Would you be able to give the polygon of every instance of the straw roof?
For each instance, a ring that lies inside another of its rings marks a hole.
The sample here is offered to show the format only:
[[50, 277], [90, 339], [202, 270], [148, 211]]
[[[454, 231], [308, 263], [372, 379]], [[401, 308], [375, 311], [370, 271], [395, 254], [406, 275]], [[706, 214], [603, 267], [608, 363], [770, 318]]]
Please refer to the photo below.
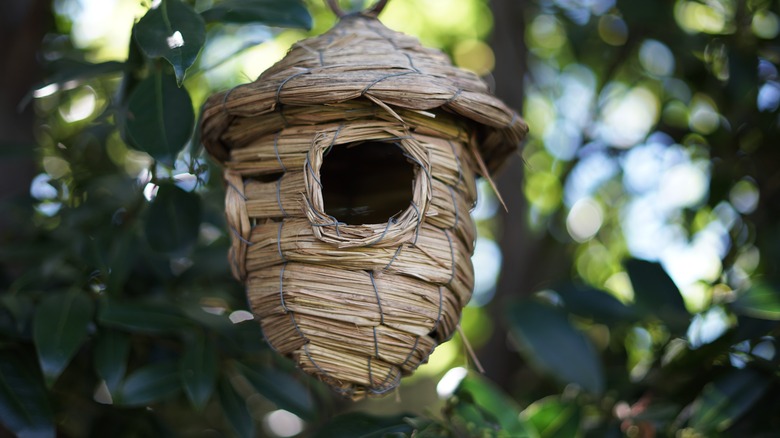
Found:
[[343, 17], [337, 25], [323, 35], [296, 43], [285, 58], [266, 71], [254, 82], [242, 85], [209, 98], [203, 109], [202, 138], [207, 150], [220, 161], [225, 161], [237, 145], [224, 137], [234, 123], [275, 112], [280, 114], [275, 131], [287, 125], [284, 116], [289, 107], [337, 104], [361, 98], [368, 99], [392, 113], [397, 109], [428, 112], [442, 110], [458, 115], [476, 125], [478, 149], [489, 173], [496, 171], [510, 154], [515, 152], [529, 128], [519, 115], [490, 93], [487, 84], [474, 74], [453, 66], [446, 55], [437, 50], [423, 47], [417, 39], [387, 28], [374, 18], [358, 14]]

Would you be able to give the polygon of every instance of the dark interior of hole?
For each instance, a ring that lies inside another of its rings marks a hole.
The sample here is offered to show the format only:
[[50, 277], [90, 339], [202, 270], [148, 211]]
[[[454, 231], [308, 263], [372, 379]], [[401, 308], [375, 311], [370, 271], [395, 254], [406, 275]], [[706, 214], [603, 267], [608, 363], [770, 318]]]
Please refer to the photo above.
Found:
[[414, 175], [413, 165], [404, 157], [402, 149], [394, 143], [376, 142], [364, 142], [355, 144], [341, 145], [333, 147], [324, 158], [320, 170], [324, 205], [326, 213], [336, 218], [341, 222], [352, 225], [386, 223], [389, 218], [405, 210], [412, 200], [412, 191]]
[[275, 182], [280, 179], [284, 176], [284, 172], [273, 172], [275, 173], [262, 174], [253, 176], [251, 179], [263, 183], [268, 183]]

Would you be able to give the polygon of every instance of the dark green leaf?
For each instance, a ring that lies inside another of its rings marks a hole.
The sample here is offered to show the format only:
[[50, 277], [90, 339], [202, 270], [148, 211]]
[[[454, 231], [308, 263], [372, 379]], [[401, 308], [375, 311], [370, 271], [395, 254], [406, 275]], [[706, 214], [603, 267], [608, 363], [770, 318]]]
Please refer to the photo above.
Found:
[[94, 312], [94, 305], [91, 299], [81, 293], [64, 293], [48, 296], [39, 304], [34, 317], [33, 333], [40, 363], [47, 385], [51, 386], [70, 361], [85, 339], [88, 333], [88, 327], [92, 320]]
[[680, 333], [687, 329], [690, 317], [678, 288], [660, 264], [636, 259], [632, 259], [626, 262], [626, 268], [631, 281], [634, 292], [636, 305], [643, 314], [656, 316], [675, 332]]
[[120, 404], [128, 406], [141, 406], [150, 404], [170, 397], [174, 395], [180, 390], [181, 386], [178, 363], [173, 362], [166, 362], [146, 366], [130, 374], [123, 384], [115, 401]]
[[223, 348], [230, 349], [235, 353], [244, 354], [263, 351], [268, 349], [268, 345], [265, 341], [258, 321], [250, 320], [235, 324], [230, 332], [220, 332], [221, 339], [220, 344]]
[[573, 437], [581, 436], [580, 430], [581, 414], [579, 406], [572, 402], [560, 400], [557, 396], [551, 396], [535, 402], [528, 406], [521, 414], [527, 425], [535, 430], [537, 434], [540, 438]]
[[730, 427], [736, 420], [753, 406], [769, 388], [771, 382], [771, 378], [755, 370], [747, 368], [740, 370], [735, 370], [723, 377], [706, 385], [693, 404], [693, 414], [691, 420], [691, 426], [700, 431], [706, 433], [716, 431], [723, 431]]
[[280, 408], [295, 414], [306, 420], [313, 420], [316, 416], [316, 411], [312, 395], [302, 383], [289, 374], [281, 371], [265, 367], [252, 367], [236, 362], [236, 368], [252, 385], [257, 391]]
[[168, 165], [172, 165], [176, 156], [189, 140], [193, 131], [195, 116], [190, 96], [186, 89], [178, 87], [174, 77], [157, 70], [141, 82], [132, 92], [128, 100], [127, 112], [124, 116], [124, 134], [129, 144], [142, 151], [146, 152], [154, 158]]
[[28, 335], [31, 321], [34, 313], [35, 307], [33, 301], [29, 296], [21, 294], [3, 294], [0, 298], [0, 306], [7, 310], [7, 314], [12, 320], [8, 321], [8, 329], [14, 331], [19, 335], [24, 337]]
[[129, 303], [106, 299], [100, 302], [98, 313], [98, 321], [101, 325], [134, 332], [156, 334], [174, 332], [191, 327], [191, 323], [173, 304], [161, 303]]
[[217, 374], [217, 353], [212, 340], [205, 336], [199, 335], [192, 342], [187, 345], [187, 349], [181, 360], [181, 376], [184, 389], [188, 397], [197, 410], [202, 410], [210, 398], [213, 391]]
[[17, 351], [3, 350], [0, 353], [0, 423], [11, 432], [20, 437], [55, 437], [55, 430], [53, 418], [42, 379], [36, 372], [36, 367], [33, 360], [26, 360], [25, 355], [20, 355]]
[[307, 9], [300, 0], [226, 0], [201, 13], [206, 22], [229, 22], [240, 23], [259, 22], [270, 26], [293, 27], [312, 29], [312, 20]]
[[637, 317], [635, 309], [631, 306], [627, 306], [608, 293], [604, 291], [592, 288], [572, 285], [568, 285], [555, 289], [563, 300], [565, 309], [569, 312], [579, 316], [590, 318], [600, 323], [611, 325], [612, 324], [630, 322], [634, 321]]
[[411, 415], [405, 414], [386, 417], [380, 417], [358, 412], [354, 412], [337, 416], [319, 430], [313, 438], [329, 438], [333, 437], [346, 438], [382, 438], [389, 434], [411, 434], [414, 428], [403, 419], [409, 416]]
[[145, 226], [146, 237], [149, 244], [154, 250], [162, 252], [172, 252], [186, 248], [194, 244], [198, 236], [201, 220], [201, 201], [198, 195], [191, 192], [187, 192], [172, 184], [165, 184], [160, 186], [157, 195], [151, 204]]
[[46, 66], [54, 73], [46, 78], [43, 86], [53, 84], [61, 84], [67, 82], [82, 80], [113, 73], [123, 72], [125, 65], [123, 62], [111, 61], [99, 63], [91, 63], [79, 60], [69, 59], [60, 59]]
[[255, 436], [255, 426], [254, 421], [248, 410], [244, 398], [236, 392], [231, 383], [229, 377], [223, 376], [219, 383], [218, 388], [221, 409], [224, 415], [228, 420], [233, 431], [241, 438], [249, 438]]
[[528, 436], [525, 428], [519, 418], [519, 406], [504, 392], [490, 381], [478, 375], [471, 374], [462, 380], [456, 392], [456, 395], [465, 391], [469, 393], [474, 402], [483, 410], [490, 413], [499, 423], [504, 431], [510, 432], [512, 437]]
[[198, 14], [188, 5], [178, 0], [163, 0], [157, 7], [149, 10], [135, 26], [134, 34], [136, 41], [146, 55], [151, 58], [163, 57], [173, 66], [178, 84], [183, 81], [186, 71], [195, 61], [205, 41], [205, 24], [202, 17]]
[[108, 329], [103, 329], [100, 333], [97, 339], [94, 352], [94, 363], [97, 374], [105, 381], [110, 393], [114, 395], [125, 375], [128, 357], [130, 352], [130, 337], [126, 334], [119, 331]]
[[[477, 404], [469, 392], [465, 391], [460, 391], [457, 396], [450, 398], [443, 410], [444, 418], [450, 436], [498, 436], [497, 432], [501, 430], [501, 426], [493, 414]], [[526, 434], [516, 434], [517, 437], [526, 436]]]
[[563, 383], [574, 383], [593, 393], [602, 393], [604, 386], [604, 375], [601, 362], [592, 344], [584, 335], [570, 324], [565, 314], [559, 310], [535, 301], [526, 300], [513, 303], [509, 309], [509, 318], [511, 330], [522, 344], [524, 353], [530, 362], [536, 365], [544, 372], [550, 374]]
[[732, 344], [745, 340], [756, 339], [768, 334], [772, 331], [780, 328], [780, 322], [770, 320], [753, 318], [745, 316], [738, 316], [737, 320], [736, 329], [732, 335], [730, 340]]
[[135, 233], [131, 232], [114, 233], [113, 246], [108, 256], [109, 260], [110, 272], [106, 284], [106, 289], [109, 293], [122, 289], [132, 271], [138, 252], [139, 243]]
[[[68, 83], [70, 87], [74, 82], [78, 82], [106, 74], [122, 72], [125, 68], [125, 64], [121, 62], [111, 61], [95, 64], [73, 59], [59, 59], [47, 65], [47, 69], [54, 72], [32, 90], [25, 95], [19, 105], [21, 108], [26, 107], [37, 93], [39, 89], [44, 96], [60, 90], [56, 85]], [[34, 147], [21, 145], [17, 151], [9, 150], [4, 147], [0, 147], [3, 151], [12, 153], [16, 152], [33, 151]], [[46, 90], [44, 89], [52, 85], [51, 89]]]
[[752, 286], [742, 294], [732, 303], [732, 307], [735, 313], [755, 318], [778, 321], [780, 318], [780, 292], [774, 288], [766, 284], [757, 283]]
[[18, 337], [19, 333], [15, 320], [10, 310], [0, 304], [0, 339], [7, 339], [14, 338]]
[[226, 313], [218, 315], [204, 311], [202, 306], [198, 305], [198, 303], [186, 303], [179, 307], [183, 314], [193, 321], [198, 323], [207, 328], [214, 331], [227, 336], [233, 335], [237, 329], [235, 324], [229, 319], [229, 315]]

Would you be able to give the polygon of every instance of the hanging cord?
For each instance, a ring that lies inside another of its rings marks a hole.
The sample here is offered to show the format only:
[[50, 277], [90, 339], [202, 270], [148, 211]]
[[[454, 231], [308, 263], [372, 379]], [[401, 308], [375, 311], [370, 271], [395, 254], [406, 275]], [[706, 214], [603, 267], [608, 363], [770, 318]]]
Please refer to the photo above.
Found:
[[[380, 14], [388, 2], [390, 0], [378, 0], [374, 6], [360, 13], [362, 15], [370, 17], [375, 18]], [[326, 0], [327, 4], [337, 17], [341, 18], [349, 14], [345, 13], [343, 9], [338, 5], [338, 0]]]

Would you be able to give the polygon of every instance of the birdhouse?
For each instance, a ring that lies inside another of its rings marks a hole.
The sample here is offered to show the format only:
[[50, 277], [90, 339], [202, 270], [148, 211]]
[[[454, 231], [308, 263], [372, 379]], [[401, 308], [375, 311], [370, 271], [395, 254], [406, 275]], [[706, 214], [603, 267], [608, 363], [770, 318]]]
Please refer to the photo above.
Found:
[[245, 284], [249, 303], [271, 347], [341, 393], [354, 399], [387, 393], [428, 358], [436, 346], [448, 340], [457, 328], [462, 310], [471, 297], [474, 280], [471, 258], [475, 242], [475, 226], [469, 214], [477, 198], [475, 179], [497, 170], [516, 149], [528, 130], [524, 121], [495, 97], [475, 74], [454, 67], [443, 52], [423, 47], [415, 38], [390, 30], [377, 21], [378, 6], [366, 12], [341, 16], [336, 26], [323, 35], [296, 43], [286, 56], [254, 81], [210, 97], [203, 108], [202, 139], [209, 153], [223, 165], [226, 184], [226, 215], [232, 242], [229, 257], [234, 276]]

